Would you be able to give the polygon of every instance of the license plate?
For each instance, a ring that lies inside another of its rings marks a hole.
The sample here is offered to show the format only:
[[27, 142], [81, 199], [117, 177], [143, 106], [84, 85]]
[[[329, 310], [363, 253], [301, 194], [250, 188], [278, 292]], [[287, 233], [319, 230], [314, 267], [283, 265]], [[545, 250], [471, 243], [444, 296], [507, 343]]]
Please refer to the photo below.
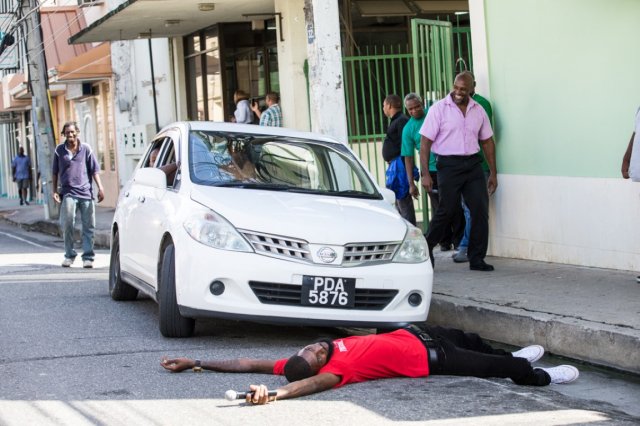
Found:
[[321, 276], [303, 276], [301, 298], [301, 305], [336, 308], [353, 308], [355, 303], [355, 278], [319, 277]]

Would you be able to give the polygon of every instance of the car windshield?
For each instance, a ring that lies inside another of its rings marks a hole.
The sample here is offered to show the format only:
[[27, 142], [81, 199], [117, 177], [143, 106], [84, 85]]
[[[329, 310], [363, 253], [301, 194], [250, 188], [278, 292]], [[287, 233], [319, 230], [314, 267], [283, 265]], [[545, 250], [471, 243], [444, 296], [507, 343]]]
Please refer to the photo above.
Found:
[[292, 137], [238, 133], [192, 130], [189, 139], [189, 167], [191, 179], [196, 184], [212, 186], [222, 186], [309, 193], [368, 198], [382, 198], [366, 172], [348, 148], [340, 144]]

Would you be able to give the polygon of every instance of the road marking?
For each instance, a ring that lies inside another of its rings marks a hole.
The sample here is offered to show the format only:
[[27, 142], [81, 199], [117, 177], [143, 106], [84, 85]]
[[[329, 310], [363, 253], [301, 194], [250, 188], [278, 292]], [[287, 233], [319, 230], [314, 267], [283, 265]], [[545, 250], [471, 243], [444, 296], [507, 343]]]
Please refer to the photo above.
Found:
[[65, 280], [63, 281], [74, 280], [104, 280], [108, 279], [108, 272], [83, 272], [83, 271], [64, 273], [34, 274], [25, 275], [30, 271], [24, 271], [26, 272], [19, 275], [4, 275], [0, 276], [0, 282], [23, 281], [46, 281], [48, 282]]
[[0, 234], [4, 235], [8, 237], [13, 238], [15, 239], [40, 248], [49, 248], [51, 247], [44, 246], [30, 241], [20, 237], [16, 236], [15, 235], [3, 232], [0, 232]]

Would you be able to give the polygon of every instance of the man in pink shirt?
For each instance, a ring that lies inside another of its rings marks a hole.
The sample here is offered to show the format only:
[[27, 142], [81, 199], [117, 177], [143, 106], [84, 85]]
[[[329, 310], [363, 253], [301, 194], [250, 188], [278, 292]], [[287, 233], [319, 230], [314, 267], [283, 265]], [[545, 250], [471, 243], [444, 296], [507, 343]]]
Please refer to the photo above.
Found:
[[[464, 71], [455, 77], [453, 89], [449, 95], [432, 106], [420, 130], [421, 137], [420, 152], [421, 170], [427, 170], [431, 151], [436, 155], [440, 205], [433, 218], [426, 236], [433, 264], [432, 249], [442, 238], [458, 206], [462, 194], [471, 213], [471, 228], [468, 255], [471, 270], [492, 271], [493, 267], [484, 261], [488, 245], [488, 196], [496, 191], [497, 185], [495, 154], [495, 145], [492, 137], [493, 133], [489, 119], [483, 108], [470, 97], [474, 87], [474, 80], [472, 74]], [[482, 147], [490, 170], [490, 176], [486, 180], [482, 167], [482, 159], [479, 153]], [[432, 180], [428, 173], [423, 173], [422, 178], [422, 185], [427, 192], [431, 190]]]

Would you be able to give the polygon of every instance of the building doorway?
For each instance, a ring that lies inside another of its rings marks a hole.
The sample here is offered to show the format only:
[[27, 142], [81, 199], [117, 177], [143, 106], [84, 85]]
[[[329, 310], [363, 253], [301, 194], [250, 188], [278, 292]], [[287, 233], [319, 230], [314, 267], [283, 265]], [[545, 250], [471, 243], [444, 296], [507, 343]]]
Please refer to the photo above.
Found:
[[244, 90], [251, 98], [262, 99], [266, 93], [279, 90], [275, 20], [257, 21], [262, 24], [248, 22], [234, 23], [221, 23], [185, 37], [185, 63], [187, 79], [187, 103], [188, 119], [193, 120], [229, 121], [235, 109], [233, 95], [236, 90]]

